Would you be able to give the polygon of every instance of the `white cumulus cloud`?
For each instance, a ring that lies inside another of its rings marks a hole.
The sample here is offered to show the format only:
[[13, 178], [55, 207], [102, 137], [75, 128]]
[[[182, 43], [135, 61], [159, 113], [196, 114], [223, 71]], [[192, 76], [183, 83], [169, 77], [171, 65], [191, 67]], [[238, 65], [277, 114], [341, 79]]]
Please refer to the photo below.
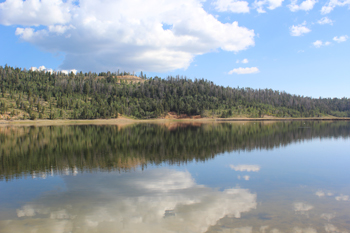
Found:
[[337, 36], [333, 38], [333, 40], [339, 43], [344, 42], [348, 39], [348, 36], [346, 35], [338, 37]]
[[274, 9], [281, 6], [284, 0], [255, 0], [253, 5], [257, 10], [258, 13], [266, 13], [266, 10], [264, 8], [265, 4], [267, 7], [267, 9], [271, 10], [275, 10]]
[[316, 41], [312, 43], [314, 47], [319, 48], [322, 46], [327, 46], [331, 44], [332, 43], [328, 41], [324, 42], [320, 41], [322, 40], [316, 40]]
[[33, 35], [34, 33], [34, 29], [32, 28], [16, 28], [15, 35], [17, 35], [22, 36], [20, 37], [24, 40], [30, 39]]
[[246, 59], [241, 60], [243, 61], [237, 60], [236, 63], [241, 63], [245, 64], [249, 62], [249, 60], [245, 58]]
[[88, 71], [115, 70], [119, 68], [126, 70], [139, 71], [138, 70], [163, 72], [178, 69], [186, 69], [191, 63], [195, 56], [207, 53], [220, 48], [225, 51], [238, 52], [254, 45], [254, 31], [238, 25], [238, 22], [222, 23], [212, 15], [206, 12], [203, 8], [201, 0], [162, 1], [158, 0], [121, 0], [117, 1], [105, 0], [82, 0], [78, 2], [61, 0], [7, 0], [0, 4], [0, 24], [7, 25], [19, 25], [15, 32], [21, 39], [49, 52], [63, 52], [66, 56], [59, 69], [75, 69]]
[[249, 74], [258, 73], [260, 72], [258, 68], [256, 67], [252, 67], [248, 68], [250, 67], [245, 68], [239, 67], [241, 68], [236, 68], [228, 72], [228, 74], [234, 74], [232, 73], [241, 74]]
[[303, 1], [300, 5], [297, 4], [297, 0], [292, 0], [290, 5], [288, 5], [289, 9], [293, 12], [295, 12], [301, 10], [308, 11], [312, 10], [314, 6], [318, 1], [316, 0], [307, 0]]
[[306, 24], [305, 20], [303, 23], [295, 26], [296, 25], [294, 25], [289, 28], [290, 30], [290, 34], [293, 36], [300, 36], [304, 34], [309, 33], [311, 30], [305, 26]]
[[320, 21], [319, 19], [317, 23], [322, 25], [327, 24], [333, 25], [333, 22], [335, 22], [327, 17], [324, 17], [320, 19]]
[[339, 6], [343, 6], [348, 5], [350, 6], [350, 0], [330, 0], [322, 7], [321, 12], [323, 14], [327, 14], [331, 12], [335, 7]]
[[248, 3], [247, 1], [231, 0], [218, 0], [212, 3], [214, 5], [216, 10], [220, 12], [225, 12], [229, 11], [235, 13], [249, 13], [249, 8]]
[[66, 75], [69, 75], [72, 71], [75, 75], [77, 72], [77, 70], [75, 69], [71, 69], [73, 70], [61, 70], [60, 72]]
[[[35, 67], [31, 67], [30, 70], [33, 71], [40, 71], [40, 72], [42, 71], [50, 73], [57, 73], [62, 72], [60, 73], [65, 74], [67, 75], [71, 73], [72, 71], [75, 74], [79, 71], [75, 69], [67, 70], [58, 70], [54, 71], [54, 70], [50, 68], [46, 68], [45, 66], [40, 66], [39, 68]], [[69, 170], [70, 169], [66, 168], [66, 175], [69, 175]], [[47, 174], [43, 173], [41, 174], [42, 178], [43, 176], [46, 177], [46, 175]], [[35, 176], [35, 173], [33, 173], [33, 176]], [[76, 171], [76, 168], [75, 169]]]

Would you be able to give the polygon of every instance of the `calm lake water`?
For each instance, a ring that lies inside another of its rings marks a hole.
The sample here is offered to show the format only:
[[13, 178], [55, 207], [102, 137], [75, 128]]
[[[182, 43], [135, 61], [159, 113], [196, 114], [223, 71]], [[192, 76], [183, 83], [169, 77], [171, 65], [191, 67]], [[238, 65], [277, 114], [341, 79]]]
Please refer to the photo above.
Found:
[[225, 233], [278, 232], [312, 233], [319, 232], [350, 232], [350, 122], [258, 122], [207, 124], [167, 124], [163, 125], [141, 124], [125, 126], [61, 126], [39, 127], [0, 127], [0, 233], [29, 232], [45, 233], [82, 232], [195, 232], [221, 232]]

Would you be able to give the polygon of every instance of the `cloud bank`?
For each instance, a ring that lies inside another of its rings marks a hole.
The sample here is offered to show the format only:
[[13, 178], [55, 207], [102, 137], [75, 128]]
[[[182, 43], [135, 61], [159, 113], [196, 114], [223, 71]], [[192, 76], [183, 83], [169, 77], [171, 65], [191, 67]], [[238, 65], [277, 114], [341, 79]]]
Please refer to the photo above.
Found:
[[302, 36], [304, 34], [311, 32], [311, 30], [305, 26], [306, 24], [305, 20], [303, 23], [296, 26], [294, 25], [290, 27], [290, 34], [293, 36]]
[[[35, 0], [7, 0], [0, 4], [0, 24], [7, 25], [20, 25], [16, 30], [16, 34], [22, 40], [30, 43], [45, 51], [54, 52], [62, 52], [66, 55], [60, 69], [97, 70], [115, 70], [119, 68], [136, 71], [141, 70], [163, 72], [178, 69], [186, 69], [190, 64], [195, 56], [207, 53], [219, 49], [226, 51], [238, 52], [254, 45], [254, 31], [238, 25], [238, 22], [222, 23], [203, 9], [201, 0], [188, 0], [170, 1], [148, 0], [146, 5], [143, 0], [122, 0], [118, 1], [106, 0], [82, 0], [78, 1], [46, 0], [39, 1]], [[237, 6], [242, 6], [236, 11], [247, 12], [247, 7], [243, 1], [217, 1], [217, 10], [231, 10]], [[270, 3], [269, 8], [274, 8], [274, 4]], [[270, 0], [274, 2], [278, 0]]]

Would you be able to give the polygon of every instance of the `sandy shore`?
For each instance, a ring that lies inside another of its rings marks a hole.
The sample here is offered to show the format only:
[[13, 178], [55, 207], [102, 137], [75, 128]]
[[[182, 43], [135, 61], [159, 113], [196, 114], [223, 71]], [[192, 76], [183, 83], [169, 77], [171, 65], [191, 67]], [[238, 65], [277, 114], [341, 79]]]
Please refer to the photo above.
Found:
[[332, 117], [312, 117], [308, 118], [217, 118], [216, 121], [224, 122], [227, 121], [350, 121], [350, 118]]
[[4, 120], [0, 120], [0, 126], [8, 126], [12, 125], [23, 126], [39, 126], [62, 125], [124, 125], [128, 125], [138, 123], [152, 123], [157, 124], [180, 123], [190, 123], [197, 124], [210, 123], [235, 122], [260, 121], [316, 121], [337, 121], [342, 120], [350, 121], [350, 118], [344, 118], [329, 117], [325, 118], [201, 118], [193, 119], [189, 118], [183, 119], [166, 119], [162, 118], [156, 119], [138, 120], [126, 118], [108, 119], [77, 120], [71, 120], [67, 119], [63, 120], [16, 120], [10, 121]]

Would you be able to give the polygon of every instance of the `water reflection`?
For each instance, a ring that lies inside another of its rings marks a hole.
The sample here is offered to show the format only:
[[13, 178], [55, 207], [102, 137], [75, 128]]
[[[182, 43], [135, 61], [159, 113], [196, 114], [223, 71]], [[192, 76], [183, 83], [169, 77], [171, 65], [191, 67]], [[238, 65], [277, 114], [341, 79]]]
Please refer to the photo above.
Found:
[[249, 190], [240, 188], [231, 188], [220, 191], [196, 183], [190, 173], [168, 169], [159, 169], [155, 170], [139, 171], [120, 175], [103, 173], [72, 177], [67, 177], [66, 181], [69, 191], [44, 195], [40, 198], [24, 205], [16, 211], [18, 218], [10, 221], [0, 221], [0, 232], [109, 232], [205, 232], [219, 220], [226, 216], [233, 218], [240, 218], [242, 213], [255, 209], [257, 205], [256, 194], [252, 194]]
[[230, 168], [236, 171], [243, 171], [252, 172], [256, 172], [260, 171], [260, 166], [258, 165], [232, 165], [231, 163]]
[[[348, 138], [350, 134], [350, 122], [261, 122], [257, 123], [251, 122], [247, 123], [199, 124], [195, 125], [179, 124], [161, 125], [139, 124], [126, 127], [112, 126], [60, 126], [38, 127], [0, 127], [0, 179], [10, 180], [16, 177], [20, 178], [25, 175], [44, 178], [49, 175], [58, 174], [75, 174], [87, 171], [99, 170], [110, 171], [130, 171], [139, 166], [144, 168], [149, 164], [160, 164], [164, 162], [171, 164], [183, 164], [194, 160], [199, 161], [206, 161], [213, 158], [218, 154], [231, 151], [249, 151], [255, 149], [270, 149], [314, 138]], [[258, 167], [237, 167], [233, 165], [232, 169], [253, 169], [250, 171], [257, 171]]]
[[[350, 228], [350, 188], [349, 155], [347, 151], [349, 147], [350, 124], [346, 122], [282, 122], [265, 124], [252, 122], [247, 124], [179, 125], [154, 125], [144, 124], [125, 127], [111, 126], [18, 127], [0, 128], [1, 174], [4, 180], [0, 181], [0, 232], [150, 232], [257, 232], [275, 233], [282, 232], [305, 233], [328, 232], [348, 232]], [[223, 153], [236, 150], [240, 153]], [[27, 175], [29, 179], [23, 179], [23, 175]]]

